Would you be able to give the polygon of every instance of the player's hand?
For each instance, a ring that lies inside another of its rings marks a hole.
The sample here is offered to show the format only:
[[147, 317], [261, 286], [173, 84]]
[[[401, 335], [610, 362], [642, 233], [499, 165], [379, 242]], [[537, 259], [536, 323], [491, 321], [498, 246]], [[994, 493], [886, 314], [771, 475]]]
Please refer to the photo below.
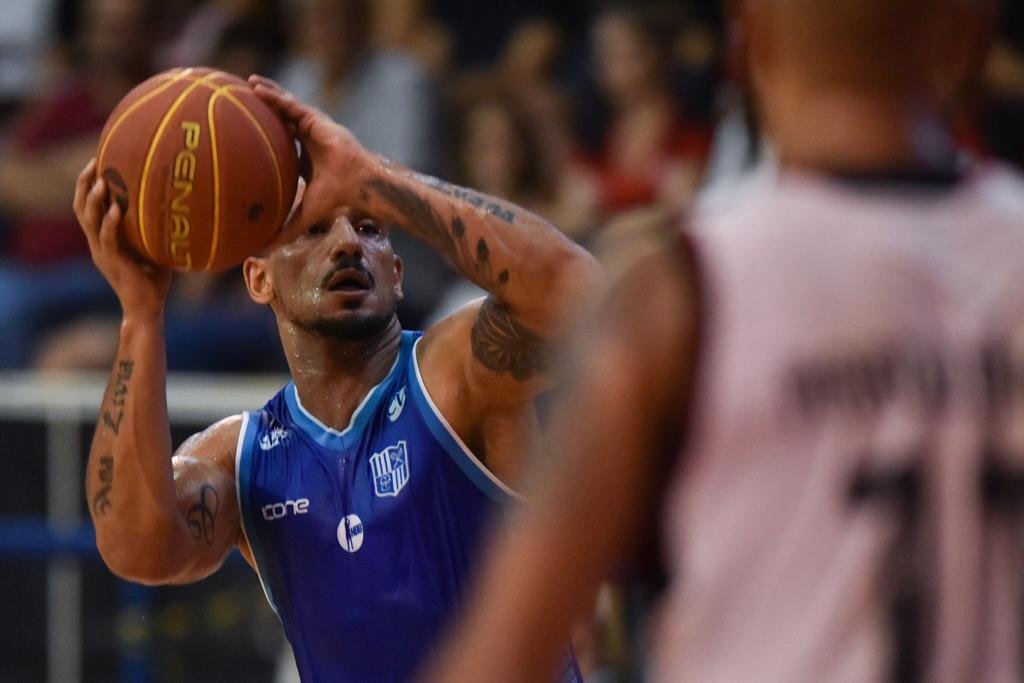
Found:
[[354, 181], [359, 175], [359, 170], [373, 158], [347, 128], [337, 123], [320, 110], [302, 103], [271, 79], [253, 74], [248, 80], [257, 95], [283, 118], [301, 144], [300, 170], [307, 184], [302, 198], [297, 204], [275, 244], [287, 243], [324, 217], [335, 207], [341, 205], [352, 205], [357, 201], [359, 189]]
[[93, 158], [78, 176], [73, 205], [74, 211], [87, 239], [93, 262], [111, 285], [119, 299], [125, 316], [134, 315], [158, 315], [162, 313], [173, 273], [167, 268], [160, 268], [144, 262], [124, 245], [119, 234], [122, 216], [118, 202], [108, 200], [108, 190], [103, 179], [96, 176], [96, 162]]

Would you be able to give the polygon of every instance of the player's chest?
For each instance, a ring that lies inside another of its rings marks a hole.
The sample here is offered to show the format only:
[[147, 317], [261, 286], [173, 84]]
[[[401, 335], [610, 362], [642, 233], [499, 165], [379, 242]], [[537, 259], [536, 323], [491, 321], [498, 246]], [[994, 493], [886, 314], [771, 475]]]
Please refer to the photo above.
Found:
[[436, 473], [437, 446], [427, 431], [413, 420], [385, 421], [371, 429], [328, 447], [312, 443], [298, 434], [286, 431], [268, 435], [259, 446], [271, 446], [262, 452], [253, 499], [259, 506], [258, 517], [267, 523], [288, 520], [308, 526], [319, 523], [334, 526], [343, 518], [354, 515], [364, 524], [374, 521], [387, 521], [403, 515], [433, 488], [432, 480]]

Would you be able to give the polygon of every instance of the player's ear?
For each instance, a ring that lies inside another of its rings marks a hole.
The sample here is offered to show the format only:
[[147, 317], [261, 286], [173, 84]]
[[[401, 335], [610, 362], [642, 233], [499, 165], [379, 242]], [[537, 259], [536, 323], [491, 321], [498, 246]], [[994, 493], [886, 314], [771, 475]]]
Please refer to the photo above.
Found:
[[395, 281], [394, 290], [398, 301], [402, 301], [404, 295], [402, 287], [402, 283], [404, 274], [404, 265], [402, 260], [398, 255], [394, 256]]
[[243, 263], [243, 274], [248, 292], [251, 299], [258, 304], [269, 304], [273, 298], [272, 278], [267, 267], [267, 259], [258, 255], [246, 259]]

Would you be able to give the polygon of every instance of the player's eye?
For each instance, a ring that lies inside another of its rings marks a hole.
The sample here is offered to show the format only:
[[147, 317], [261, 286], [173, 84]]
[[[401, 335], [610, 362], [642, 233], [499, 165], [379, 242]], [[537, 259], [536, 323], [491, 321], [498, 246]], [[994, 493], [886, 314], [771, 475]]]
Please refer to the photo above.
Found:
[[363, 219], [357, 223], [356, 227], [357, 231], [363, 234], [374, 235], [379, 235], [383, 233], [375, 221], [371, 219]]

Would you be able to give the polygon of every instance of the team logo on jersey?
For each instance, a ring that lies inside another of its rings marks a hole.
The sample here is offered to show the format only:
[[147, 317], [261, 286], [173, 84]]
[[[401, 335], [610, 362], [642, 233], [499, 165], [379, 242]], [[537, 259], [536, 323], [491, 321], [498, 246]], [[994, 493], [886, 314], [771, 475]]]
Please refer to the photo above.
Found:
[[395, 422], [402, 413], [406, 399], [406, 388], [404, 385], [393, 398], [388, 407], [388, 417], [391, 422]]
[[263, 435], [260, 439], [259, 444], [261, 449], [265, 451], [272, 449], [279, 445], [288, 435], [288, 430], [283, 427], [278, 426], [271, 429], [271, 431]]
[[406, 441], [402, 440], [396, 446], [389, 446], [381, 452], [373, 454], [370, 459], [375, 495], [379, 497], [396, 496], [408, 482], [410, 474]]
[[337, 531], [338, 542], [343, 549], [350, 553], [354, 553], [360, 549], [363, 542], [364, 532], [364, 527], [360, 518], [355, 514], [349, 514], [344, 517], [339, 524]]

